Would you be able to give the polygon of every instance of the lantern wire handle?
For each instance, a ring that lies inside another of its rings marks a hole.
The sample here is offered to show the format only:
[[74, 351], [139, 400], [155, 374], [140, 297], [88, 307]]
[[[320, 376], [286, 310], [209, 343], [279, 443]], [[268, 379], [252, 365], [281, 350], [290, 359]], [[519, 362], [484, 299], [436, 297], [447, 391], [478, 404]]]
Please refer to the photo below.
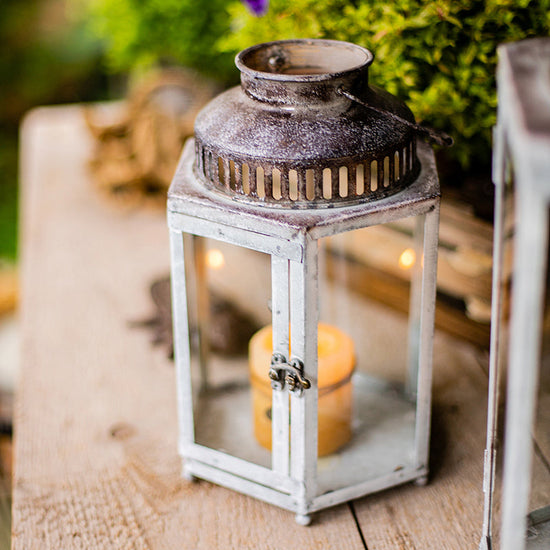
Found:
[[391, 112], [369, 104], [360, 99], [342, 87], [338, 87], [337, 93], [358, 104], [381, 115], [388, 117], [412, 129], [430, 143], [446, 147], [452, 146], [454, 142], [453, 138], [444, 132], [437, 130], [411, 122], [402, 117]]

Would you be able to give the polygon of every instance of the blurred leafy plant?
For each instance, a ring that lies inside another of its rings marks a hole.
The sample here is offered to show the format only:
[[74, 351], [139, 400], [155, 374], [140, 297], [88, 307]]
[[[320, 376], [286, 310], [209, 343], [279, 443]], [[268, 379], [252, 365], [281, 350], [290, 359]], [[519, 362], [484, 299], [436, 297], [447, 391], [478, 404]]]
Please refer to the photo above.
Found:
[[216, 0], [89, 0], [94, 29], [107, 40], [111, 67], [125, 69], [167, 58], [203, 71], [222, 80], [235, 80], [237, 74], [232, 59], [236, 52], [255, 43], [278, 39], [307, 37], [340, 39], [357, 43], [370, 49], [377, 55], [371, 71], [372, 82], [399, 96], [408, 103], [419, 120], [446, 131], [455, 137], [456, 146], [448, 153], [465, 168], [488, 163], [490, 156], [490, 137], [496, 114], [495, 72], [498, 44], [534, 36], [544, 36], [550, 33], [550, 0], [436, 0], [385, 0], [271, 0], [264, 17], [256, 17], [252, 8], [258, 1]]
[[226, 9], [231, 0], [210, 0], [203, 2], [196, 0], [78, 0], [83, 2], [89, 16], [92, 30], [106, 42], [109, 68], [119, 70], [138, 69], [159, 62], [175, 62], [197, 69], [203, 73], [223, 81], [234, 79], [233, 53], [228, 51], [221, 52], [216, 44], [219, 38], [230, 32], [230, 20]]
[[0, 260], [15, 261], [17, 251], [17, 148], [18, 130], [21, 119], [27, 110], [38, 104], [58, 103], [103, 98], [107, 95], [107, 80], [101, 67], [102, 43], [82, 25], [70, 22], [65, 11], [68, 0], [0, 0], [0, 43], [2, 47], [0, 58]]
[[455, 137], [455, 146], [447, 153], [465, 168], [488, 164], [490, 157], [491, 129], [496, 119], [496, 98], [495, 73], [497, 58], [497, 46], [502, 43], [550, 34], [550, 0], [441, 0], [437, 1], [413, 0], [380, 1], [376, 0], [292, 0], [271, 0], [267, 15], [257, 19], [237, 2], [230, 4], [231, 31], [217, 42], [216, 46], [222, 51], [234, 52], [258, 42], [278, 39], [304, 37], [327, 38], [351, 41], [369, 48], [376, 56], [371, 72], [371, 81], [397, 95], [407, 102], [419, 120], [446, 131]]
[[2, 260], [6, 260], [11, 263], [15, 260], [17, 252], [17, 201], [18, 197], [17, 176], [17, 138], [3, 135], [0, 131], [0, 268], [2, 268]]

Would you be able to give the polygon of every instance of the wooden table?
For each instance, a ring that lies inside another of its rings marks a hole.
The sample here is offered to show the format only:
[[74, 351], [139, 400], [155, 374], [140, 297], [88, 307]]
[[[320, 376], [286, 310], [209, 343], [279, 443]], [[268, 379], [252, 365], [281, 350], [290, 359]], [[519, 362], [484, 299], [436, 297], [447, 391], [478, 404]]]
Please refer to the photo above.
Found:
[[[192, 483], [182, 480], [176, 446], [176, 413], [173, 365], [162, 348], [152, 347], [149, 333], [131, 326], [131, 322], [151, 315], [153, 307], [148, 290], [150, 281], [169, 272], [168, 235], [163, 211], [137, 209], [124, 211], [110, 206], [95, 193], [86, 168], [92, 146], [79, 106], [37, 109], [24, 122], [21, 141], [22, 207], [22, 369], [16, 404], [13, 524], [13, 548], [18, 549], [143, 549], [279, 549], [302, 548], [306, 549], [433, 550], [478, 548], [482, 516], [482, 473], [487, 391], [487, 356], [475, 348], [438, 333], [435, 341], [434, 395], [431, 482], [426, 488], [407, 485], [319, 513], [310, 527], [297, 526], [291, 513], [205, 482]], [[533, 506], [545, 503], [550, 493], [550, 446], [547, 417], [537, 444]], [[399, 315], [373, 303], [377, 315], [390, 324], [403, 322]], [[541, 400], [549, 402], [550, 382], [546, 380]]]

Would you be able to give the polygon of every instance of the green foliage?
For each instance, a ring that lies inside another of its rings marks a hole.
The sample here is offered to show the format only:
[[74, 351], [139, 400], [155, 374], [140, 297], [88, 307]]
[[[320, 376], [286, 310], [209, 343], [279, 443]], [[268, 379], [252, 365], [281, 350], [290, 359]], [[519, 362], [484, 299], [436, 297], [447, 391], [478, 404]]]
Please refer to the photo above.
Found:
[[238, 76], [233, 64], [234, 53], [253, 44], [277, 39], [307, 37], [345, 40], [365, 46], [375, 53], [376, 58], [371, 71], [371, 81], [397, 95], [407, 102], [419, 120], [454, 135], [456, 145], [448, 152], [466, 168], [481, 163], [487, 165], [490, 158], [490, 133], [496, 117], [495, 73], [498, 44], [534, 36], [547, 36], [550, 29], [550, 0], [442, 0], [436, 1], [414, 0], [271, 0], [268, 13], [260, 18], [253, 16], [238, 0], [90, 0], [93, 25], [96, 31], [108, 41], [112, 67], [129, 68], [167, 58], [215, 75], [222, 80]]
[[205, 3], [198, 0], [89, 0], [88, 10], [91, 17], [91, 28], [107, 42], [108, 58], [111, 68], [126, 70], [149, 65], [160, 60], [175, 61], [189, 67], [196, 68], [206, 74], [217, 77], [221, 80], [234, 79], [233, 52], [220, 52], [216, 46], [219, 37], [228, 33], [230, 22], [225, 8], [231, 0], [209, 0]]
[[2, 260], [15, 261], [17, 254], [17, 196], [18, 192], [17, 179], [17, 160], [16, 139], [12, 139], [8, 136], [5, 136], [0, 133], [0, 269], [2, 265]]
[[491, 130], [496, 118], [495, 70], [498, 44], [536, 36], [547, 36], [550, 31], [550, 0], [487, 0], [483, 2], [472, 0], [445, 0], [428, 2], [421, 0], [380, 1], [376, 0], [329, 0], [322, 2], [315, 0], [272, 0], [268, 14], [260, 19], [254, 18], [236, 1], [229, 8], [232, 20], [231, 32], [216, 44], [223, 51], [237, 51], [258, 42], [277, 39], [307, 37], [345, 40], [365, 46], [376, 55], [370, 74], [371, 82], [399, 96], [411, 107], [418, 120], [446, 131], [455, 137], [455, 145], [448, 153], [466, 167], [488, 163], [490, 156]]

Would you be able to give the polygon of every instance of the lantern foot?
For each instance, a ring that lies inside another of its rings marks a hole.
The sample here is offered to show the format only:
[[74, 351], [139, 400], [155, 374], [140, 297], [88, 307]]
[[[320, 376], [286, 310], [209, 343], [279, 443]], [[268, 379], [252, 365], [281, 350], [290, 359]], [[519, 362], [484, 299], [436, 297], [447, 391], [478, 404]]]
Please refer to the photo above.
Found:
[[303, 526], [308, 526], [311, 522], [312, 518], [311, 515], [307, 514], [296, 514], [295, 519], [296, 523]]
[[492, 550], [492, 546], [491, 537], [487, 536], [483, 536], [480, 542], [479, 549], [477, 550]]
[[428, 483], [428, 477], [429, 476], [425, 475], [418, 478], [416, 478], [414, 482], [416, 486], [426, 486]]
[[191, 472], [188, 468], [188, 467], [184, 465], [183, 468], [182, 475], [184, 479], [190, 482], [195, 482], [198, 480], [197, 479]]

